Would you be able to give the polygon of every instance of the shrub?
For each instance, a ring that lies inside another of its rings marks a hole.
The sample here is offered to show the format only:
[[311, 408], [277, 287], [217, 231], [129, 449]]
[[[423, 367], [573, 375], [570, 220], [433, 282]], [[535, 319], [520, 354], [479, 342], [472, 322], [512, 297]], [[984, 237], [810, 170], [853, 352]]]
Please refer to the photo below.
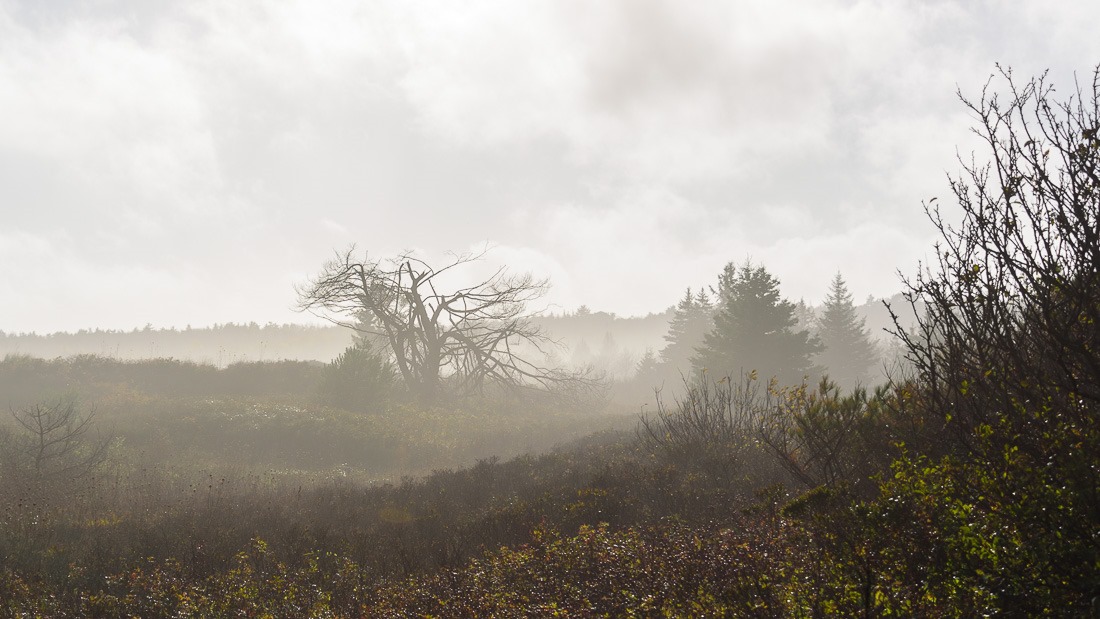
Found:
[[357, 411], [376, 410], [386, 405], [396, 394], [397, 379], [395, 366], [381, 354], [375, 351], [369, 343], [364, 340], [347, 349], [325, 368], [318, 395], [320, 402], [326, 405]]

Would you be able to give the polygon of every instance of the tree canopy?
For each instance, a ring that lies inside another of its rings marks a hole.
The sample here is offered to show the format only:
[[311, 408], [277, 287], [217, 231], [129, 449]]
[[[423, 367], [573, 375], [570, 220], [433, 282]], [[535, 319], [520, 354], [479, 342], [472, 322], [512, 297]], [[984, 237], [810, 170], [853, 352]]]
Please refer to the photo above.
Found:
[[694, 293], [689, 287], [675, 308], [673, 316], [670, 321], [668, 333], [664, 337], [666, 344], [660, 353], [661, 362], [669, 367], [683, 371], [689, 369], [696, 348], [702, 344], [707, 333], [712, 328], [714, 307], [705, 291], [701, 289]]
[[719, 277], [717, 292], [717, 309], [712, 330], [706, 335], [693, 360], [695, 372], [708, 371], [715, 374], [756, 372], [763, 377], [774, 377], [783, 383], [796, 383], [817, 372], [811, 358], [821, 347], [820, 343], [806, 330], [796, 330], [797, 322], [794, 304], [780, 297], [779, 283], [764, 267], [747, 262], [739, 268], [731, 262], [726, 265]]
[[870, 369], [880, 358], [879, 352], [867, 332], [864, 320], [857, 315], [852, 297], [841, 274], [837, 273], [832, 281], [817, 324], [818, 336], [824, 348], [816, 361], [825, 368], [831, 379], [842, 386], [849, 387], [862, 383], [868, 378]]

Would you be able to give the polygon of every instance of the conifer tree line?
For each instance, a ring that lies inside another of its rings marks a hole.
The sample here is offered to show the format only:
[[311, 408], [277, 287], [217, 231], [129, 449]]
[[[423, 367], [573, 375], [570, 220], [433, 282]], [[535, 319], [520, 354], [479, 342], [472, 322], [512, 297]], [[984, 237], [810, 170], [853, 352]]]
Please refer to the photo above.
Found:
[[779, 280], [762, 265], [747, 261], [742, 264], [728, 263], [718, 275], [716, 287], [688, 289], [674, 308], [664, 346], [658, 355], [648, 354], [639, 365], [639, 376], [648, 379], [672, 380], [708, 375], [713, 378], [746, 375], [790, 385], [805, 381], [815, 382], [823, 375], [844, 388], [867, 384], [884, 357], [858, 313], [846, 282], [839, 272], [832, 279], [822, 306], [815, 311], [800, 303], [794, 303], [781, 295]]

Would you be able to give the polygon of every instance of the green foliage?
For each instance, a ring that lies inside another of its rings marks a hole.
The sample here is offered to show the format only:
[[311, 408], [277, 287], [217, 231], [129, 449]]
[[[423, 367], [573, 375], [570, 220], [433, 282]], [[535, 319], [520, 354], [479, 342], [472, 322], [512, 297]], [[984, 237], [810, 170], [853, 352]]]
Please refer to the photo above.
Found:
[[[1016, 461], [1000, 471], [991, 471], [983, 466], [948, 457], [935, 461], [919, 456], [907, 456], [896, 461], [891, 475], [884, 481], [881, 496], [867, 506], [871, 527], [889, 535], [879, 551], [892, 557], [891, 578], [922, 584], [925, 599], [950, 600], [956, 615], [975, 616], [1010, 611], [1021, 616], [1087, 616], [1093, 608], [1098, 561], [1096, 547], [1088, 535], [1095, 535], [1095, 525], [1063, 488], [1035, 476], [1036, 468]], [[1085, 537], [1073, 528], [1093, 527]]]
[[815, 390], [802, 386], [777, 392], [772, 404], [759, 410], [759, 438], [798, 482], [810, 489], [838, 484], [856, 485], [863, 495], [875, 492], [871, 476], [888, 467], [892, 436], [883, 430], [888, 421], [885, 409], [891, 394], [887, 389], [880, 390], [869, 398], [865, 390], [857, 389], [845, 394], [825, 376]]
[[9, 405], [23, 406], [65, 393], [77, 393], [89, 401], [124, 391], [137, 392], [151, 396], [180, 397], [203, 396], [303, 398], [316, 390], [323, 366], [318, 363], [295, 361], [251, 362], [235, 363], [224, 368], [173, 359], [148, 359], [140, 361], [126, 361], [94, 355], [82, 355], [48, 360], [21, 355], [9, 355], [0, 360], [0, 391]]
[[962, 214], [961, 223], [948, 226], [933, 203], [927, 211], [944, 238], [937, 251], [938, 265], [911, 282], [907, 298], [926, 307], [916, 333], [900, 332], [918, 376], [917, 388], [927, 417], [938, 418], [950, 432], [949, 456], [922, 467], [885, 491], [902, 495], [919, 494], [925, 485], [942, 505], [927, 512], [945, 548], [943, 557], [929, 566], [945, 576], [985, 589], [996, 607], [1034, 616], [1061, 613], [1080, 615], [1100, 592], [1100, 485], [1097, 473], [1100, 468], [1100, 349], [1096, 346], [1100, 313], [1100, 144], [1095, 136], [1100, 123], [1100, 68], [1091, 88], [1063, 102], [1052, 101], [1053, 90], [1042, 77], [1020, 84], [1008, 70], [1001, 73], [1007, 94], [1003, 99], [987, 88], [978, 102], [965, 102], [981, 123], [975, 130], [989, 146], [991, 159], [988, 165], [969, 164], [951, 186]]
[[738, 268], [729, 262], [719, 277], [717, 305], [713, 328], [705, 337], [692, 362], [696, 372], [708, 371], [718, 375], [756, 372], [763, 377], [776, 377], [781, 384], [796, 384], [817, 372], [810, 358], [821, 349], [821, 344], [806, 331], [796, 331], [795, 305], [779, 296], [779, 282], [763, 267], [747, 263]]

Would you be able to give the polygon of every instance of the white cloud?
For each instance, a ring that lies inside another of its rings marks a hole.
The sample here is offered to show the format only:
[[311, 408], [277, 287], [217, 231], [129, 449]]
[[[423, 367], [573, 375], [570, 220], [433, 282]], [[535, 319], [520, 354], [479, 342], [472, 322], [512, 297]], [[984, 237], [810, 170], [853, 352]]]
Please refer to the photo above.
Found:
[[948, 12], [918, 11], [890, 3], [721, 2], [679, 3], [625, 0], [611, 3], [549, 2], [526, 4], [486, 1], [470, 5], [423, 8], [403, 16], [408, 70], [401, 83], [429, 130], [449, 139], [483, 145], [543, 138], [566, 141], [577, 161], [633, 178], [664, 179], [674, 182], [729, 178], [743, 180], [783, 157], [827, 152], [837, 132], [851, 128], [837, 122], [852, 111], [845, 106], [913, 105], [909, 69], [927, 57], [923, 30], [952, 17]]
[[[782, 283], [782, 292], [789, 297], [817, 304], [824, 297], [829, 280], [839, 269], [859, 295], [889, 296], [902, 287], [896, 271], [914, 266], [930, 247], [933, 231], [929, 225], [917, 230], [901, 228], [891, 222], [862, 221], [832, 232], [816, 229], [811, 221], [799, 222], [799, 211], [786, 206], [764, 209], [754, 218], [737, 218], [668, 193], [654, 191], [603, 209], [573, 205], [559, 207], [533, 220], [544, 233], [537, 245], [541, 253], [552, 257], [555, 268], [572, 276], [556, 282], [550, 297], [562, 307], [571, 308], [583, 303], [595, 308], [609, 308], [628, 315], [660, 311], [673, 304], [686, 287], [714, 286], [718, 273], [726, 262], [740, 264], [747, 260], [765, 265]], [[776, 230], [792, 230], [781, 235]]]
[[[295, 282], [350, 239], [379, 255], [413, 246], [430, 256], [490, 239], [498, 243], [498, 261], [554, 279], [553, 299], [566, 309], [582, 303], [623, 313], [657, 310], [675, 301], [685, 286], [710, 283], [724, 262], [753, 256], [782, 278], [787, 295], [817, 299], [835, 268], [847, 274], [854, 290], [884, 295], [928, 240], [919, 200], [944, 193], [956, 146], [967, 153], [969, 120], [953, 95], [957, 86], [973, 96], [999, 60], [1028, 76], [1048, 66], [1064, 94], [1073, 69], [1087, 72], [1100, 58], [1100, 39], [1092, 35], [1100, 4], [873, 0], [778, 1], [565, 0], [441, 2], [318, 0], [162, 3], [114, 0], [90, 5], [0, 1], [0, 216], [0, 282], [6, 297], [79, 308], [88, 326], [116, 321], [141, 324], [160, 306], [164, 321], [185, 324], [284, 315]], [[0, 309], [0, 325], [70, 325], [71, 309], [37, 313]], [[127, 300], [106, 302], [100, 290]], [[220, 299], [213, 307], [187, 300]]]
[[0, 109], [6, 117], [19, 121], [0, 123], [0, 146], [7, 150], [51, 161], [63, 173], [66, 181], [78, 184], [86, 192], [108, 196], [127, 195], [179, 206], [183, 194], [215, 191], [218, 183], [217, 162], [203, 104], [193, 87], [188, 70], [176, 59], [145, 47], [126, 33], [122, 23], [114, 19], [71, 21], [47, 31], [34, 31], [7, 18], [0, 20]]

